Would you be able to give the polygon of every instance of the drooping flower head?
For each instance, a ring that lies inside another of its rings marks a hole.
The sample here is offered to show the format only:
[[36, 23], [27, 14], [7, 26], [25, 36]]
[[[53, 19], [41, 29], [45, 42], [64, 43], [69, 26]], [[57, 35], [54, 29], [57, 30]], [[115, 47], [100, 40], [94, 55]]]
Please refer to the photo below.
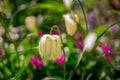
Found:
[[62, 65], [64, 61], [64, 55], [62, 54], [59, 59], [58, 57], [56, 60], [56, 64], [58, 65]]
[[30, 63], [37, 69], [39, 69], [42, 65], [42, 60], [37, 57], [37, 55], [34, 55], [34, 56], [30, 58]]
[[44, 61], [53, 60], [54, 62], [55, 59], [60, 57], [62, 52], [61, 47], [61, 41], [59, 36], [57, 35], [52, 35], [46, 34], [42, 36], [39, 42], [39, 53], [43, 61], [44, 59]]
[[63, 17], [65, 21], [65, 24], [68, 35], [72, 35], [70, 36], [74, 35], [77, 29], [77, 24], [76, 23], [70, 14], [64, 14]]

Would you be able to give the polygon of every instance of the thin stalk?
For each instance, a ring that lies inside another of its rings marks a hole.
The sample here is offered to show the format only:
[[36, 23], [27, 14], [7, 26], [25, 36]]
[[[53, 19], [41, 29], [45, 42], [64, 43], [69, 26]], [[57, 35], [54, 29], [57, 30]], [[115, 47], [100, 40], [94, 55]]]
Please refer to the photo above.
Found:
[[85, 69], [83, 69], [83, 74], [82, 72], [81, 80], [84, 80], [85, 73]]
[[86, 27], [86, 32], [88, 35], [88, 27], [87, 18], [82, 4], [80, 0], [78, 0], [79, 3], [82, 10], [85, 21]]
[[62, 37], [60, 34], [60, 30], [58, 26], [56, 25], [55, 25], [51, 28], [50, 33], [51, 35], [54, 28], [57, 28], [58, 33], [59, 33], [62, 45], [62, 48], [64, 55], [64, 62], [63, 66], [64, 70], [64, 80], [66, 80], [66, 70], [65, 57], [65, 53], [66, 55], [64, 48], [63, 44], [64, 45]]
[[107, 27], [102, 33], [98, 36], [96, 41], [98, 41], [108, 30], [109, 29], [114, 25], [118, 23], [120, 21], [117, 21]]
[[[19, 62], [19, 57], [17, 47], [17, 45], [15, 45], [16, 57], [17, 65]], [[18, 65], [17, 66], [18, 68]]]
[[70, 74], [69, 78], [68, 79], [68, 80], [72, 80], [71, 79], [77, 68], [82, 58], [84, 51], [85, 53], [85, 48], [81, 53], [78, 58], [78, 60], [74, 69]]

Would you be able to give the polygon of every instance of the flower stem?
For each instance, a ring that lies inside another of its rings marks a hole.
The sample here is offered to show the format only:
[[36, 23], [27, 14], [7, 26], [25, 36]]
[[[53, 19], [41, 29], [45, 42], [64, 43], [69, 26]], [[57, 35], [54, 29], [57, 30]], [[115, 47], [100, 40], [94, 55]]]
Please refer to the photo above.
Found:
[[58, 26], [56, 25], [55, 25], [51, 28], [50, 33], [51, 35], [54, 28], [57, 28], [58, 33], [59, 33], [62, 45], [62, 48], [64, 55], [64, 62], [63, 66], [64, 70], [64, 80], [66, 80], [66, 70], [65, 57], [65, 53], [66, 55], [64, 48], [63, 44], [64, 45], [62, 37], [60, 34], [60, 30]]
[[120, 21], [117, 21], [115, 22], [110, 25], [99, 35], [98, 36], [96, 40], [97, 41], [108, 31], [111, 27], [120, 22]]
[[16, 54], [16, 60], [17, 68], [19, 67], [18, 63], [19, 65], [19, 57], [17, 47], [19, 47], [15, 44], [14, 43]]
[[78, 58], [78, 60], [74, 69], [70, 74], [70, 75], [68, 79], [68, 80], [72, 80], [71, 79], [78, 66], [82, 58], [84, 51], [85, 53], [85, 48], [81, 53]]
[[88, 29], [87, 18], [82, 4], [80, 0], [78, 0], [79, 3], [82, 10], [85, 21], [86, 27], [86, 34], [88, 34]]

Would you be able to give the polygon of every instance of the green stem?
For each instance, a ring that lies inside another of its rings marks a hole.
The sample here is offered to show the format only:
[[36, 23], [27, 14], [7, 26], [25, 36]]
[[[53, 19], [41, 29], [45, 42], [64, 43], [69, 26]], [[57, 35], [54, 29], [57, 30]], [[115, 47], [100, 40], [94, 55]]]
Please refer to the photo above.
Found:
[[51, 28], [50, 33], [51, 35], [54, 28], [57, 28], [58, 33], [59, 33], [62, 45], [62, 49], [64, 54], [64, 62], [63, 66], [64, 70], [64, 80], [66, 80], [66, 69], [65, 58], [65, 54], [66, 54], [64, 49], [64, 45], [63, 47], [64, 43], [62, 37], [60, 34], [60, 30], [58, 26], [56, 25], [55, 25]]
[[82, 58], [84, 51], [85, 53], [85, 48], [81, 53], [78, 58], [78, 60], [74, 69], [70, 74], [70, 75], [68, 79], [68, 80], [72, 80], [71, 79], [78, 66]]
[[78, 0], [79, 3], [82, 10], [85, 21], [86, 27], [86, 33], [88, 33], [88, 29], [87, 18], [82, 4], [80, 0]]
[[114, 25], [118, 23], [120, 21], [117, 21], [115, 22], [109, 26], [97, 37], [96, 41], [98, 41], [108, 30], [109, 29]]
[[83, 69], [83, 74], [82, 72], [81, 80], [84, 80], [85, 73], [85, 69]]
[[17, 48], [18, 46], [14, 44], [16, 53], [16, 56], [17, 66], [18, 68], [19, 58], [18, 52]]

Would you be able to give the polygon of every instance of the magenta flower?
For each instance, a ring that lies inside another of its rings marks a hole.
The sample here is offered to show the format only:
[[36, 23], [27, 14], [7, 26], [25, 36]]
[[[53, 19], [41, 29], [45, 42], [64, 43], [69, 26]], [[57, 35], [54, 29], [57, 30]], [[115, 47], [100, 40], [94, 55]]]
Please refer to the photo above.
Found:
[[74, 35], [75, 40], [76, 39], [75, 43], [74, 43], [76, 47], [80, 49], [82, 51], [84, 46], [83, 43], [83, 38], [82, 34], [78, 33]]
[[82, 52], [83, 48], [83, 44], [79, 41], [75, 41], [75, 46], [81, 50]]
[[64, 55], [62, 54], [59, 59], [58, 57], [56, 60], [56, 64], [58, 65], [62, 65], [64, 61]]
[[59, 33], [55, 30], [53, 30], [52, 33], [54, 35], [59, 35]]
[[30, 63], [37, 69], [39, 69], [42, 65], [42, 60], [40, 59], [38, 59], [37, 55], [34, 55], [34, 56], [30, 58]]
[[38, 36], [39, 38], [43, 36], [43, 33], [40, 29], [38, 32]]
[[112, 54], [113, 55], [111, 47], [109, 45], [101, 43], [100, 46], [102, 50], [102, 51], [104, 54], [107, 62], [110, 62], [111, 58]]
[[4, 51], [2, 50], [0, 50], [0, 56], [3, 56], [4, 55]]

